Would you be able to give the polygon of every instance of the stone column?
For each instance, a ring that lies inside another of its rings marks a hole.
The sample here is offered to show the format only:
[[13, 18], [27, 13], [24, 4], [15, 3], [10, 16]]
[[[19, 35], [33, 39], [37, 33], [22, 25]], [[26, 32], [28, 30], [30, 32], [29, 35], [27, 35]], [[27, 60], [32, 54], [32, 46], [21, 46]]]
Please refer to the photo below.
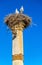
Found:
[[23, 65], [23, 54], [24, 56], [23, 51], [23, 32], [22, 27], [20, 30], [20, 28], [16, 30], [17, 34], [15, 39], [12, 40], [12, 65]]

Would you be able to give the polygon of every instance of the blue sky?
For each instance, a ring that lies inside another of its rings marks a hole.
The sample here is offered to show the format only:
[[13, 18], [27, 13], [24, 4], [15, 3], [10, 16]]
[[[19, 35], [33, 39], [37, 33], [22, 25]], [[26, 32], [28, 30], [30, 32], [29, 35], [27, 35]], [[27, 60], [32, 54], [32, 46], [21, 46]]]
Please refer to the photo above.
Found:
[[36, 26], [33, 25], [32, 27], [30, 26], [25, 29], [23, 33], [24, 37], [23, 36], [24, 40], [24, 65], [42, 65], [42, 0], [0, 0], [0, 65], [12, 65], [12, 34], [11, 30], [7, 30], [7, 27], [4, 22], [4, 17], [9, 14], [12, 13], [14, 13], [16, 8], [18, 8], [18, 11], [23, 4], [24, 8], [24, 14], [29, 15], [31, 18], [32, 16], [32, 22], [36, 23], [38, 25]]

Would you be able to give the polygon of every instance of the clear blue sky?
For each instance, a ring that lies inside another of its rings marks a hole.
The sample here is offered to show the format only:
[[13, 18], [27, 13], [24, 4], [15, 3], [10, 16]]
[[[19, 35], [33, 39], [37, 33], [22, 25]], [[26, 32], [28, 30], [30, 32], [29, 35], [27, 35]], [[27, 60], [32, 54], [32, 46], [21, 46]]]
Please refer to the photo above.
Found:
[[23, 33], [25, 34], [23, 34], [24, 36], [24, 65], [42, 65], [42, 0], [0, 0], [0, 65], [12, 65], [12, 34], [10, 30], [8, 32], [7, 27], [4, 23], [4, 17], [9, 14], [12, 13], [14, 13], [16, 8], [18, 8], [18, 11], [23, 4], [24, 7], [25, 12], [24, 10], [24, 12], [25, 14], [30, 16], [31, 18], [32, 16], [32, 21], [37, 24], [37, 26], [27, 27], [27, 29], [25, 29]]

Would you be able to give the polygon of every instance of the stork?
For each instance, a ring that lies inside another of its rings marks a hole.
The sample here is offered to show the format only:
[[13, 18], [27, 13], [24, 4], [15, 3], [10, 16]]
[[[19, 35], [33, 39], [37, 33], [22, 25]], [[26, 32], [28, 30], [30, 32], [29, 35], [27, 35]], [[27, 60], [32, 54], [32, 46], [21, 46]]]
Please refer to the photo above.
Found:
[[19, 14], [19, 12], [16, 7], [15, 13], [18, 14]]
[[21, 6], [20, 11], [20, 13], [23, 13], [24, 9], [23, 6]]

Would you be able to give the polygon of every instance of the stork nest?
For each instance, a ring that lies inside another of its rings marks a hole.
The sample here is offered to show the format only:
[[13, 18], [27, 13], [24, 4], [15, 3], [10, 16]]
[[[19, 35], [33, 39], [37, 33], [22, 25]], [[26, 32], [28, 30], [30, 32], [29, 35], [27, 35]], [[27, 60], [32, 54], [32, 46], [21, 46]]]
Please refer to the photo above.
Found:
[[5, 23], [11, 28], [17, 24], [19, 24], [21, 21], [24, 25], [24, 29], [25, 28], [30, 25], [31, 20], [30, 17], [27, 16], [23, 14], [12, 14], [8, 16], [5, 18]]

